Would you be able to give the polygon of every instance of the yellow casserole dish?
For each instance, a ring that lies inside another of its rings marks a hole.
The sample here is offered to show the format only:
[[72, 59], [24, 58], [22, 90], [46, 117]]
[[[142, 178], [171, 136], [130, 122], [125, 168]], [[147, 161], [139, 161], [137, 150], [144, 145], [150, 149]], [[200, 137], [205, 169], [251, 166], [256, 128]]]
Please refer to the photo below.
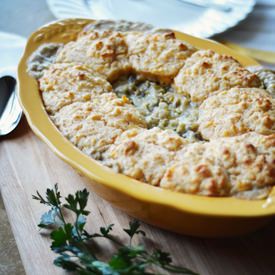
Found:
[[[27, 73], [27, 61], [30, 55], [42, 44], [52, 42], [66, 43], [74, 39], [79, 31], [93, 20], [85, 19], [68, 19], [49, 24], [41, 28], [32, 34], [28, 40], [25, 51], [18, 68], [19, 92], [19, 99], [30, 126], [36, 135], [42, 139], [56, 154], [78, 171], [88, 177], [91, 181], [91, 189], [114, 206], [123, 210], [129, 214], [150, 224], [176, 232], [196, 236], [218, 237], [242, 234], [255, 230], [269, 222], [275, 213], [275, 187], [267, 200], [242, 200], [234, 198], [215, 198], [184, 194], [158, 188], [135, 180], [123, 175], [114, 173], [80, 151], [64, 137], [53, 124], [45, 111], [36, 80]], [[186, 41], [200, 49], [211, 49], [219, 53], [229, 54], [235, 58], [244, 66], [252, 66], [259, 65], [255, 60], [237, 53], [223, 45], [213, 41], [198, 38], [178, 32], [175, 32], [178, 39]]]

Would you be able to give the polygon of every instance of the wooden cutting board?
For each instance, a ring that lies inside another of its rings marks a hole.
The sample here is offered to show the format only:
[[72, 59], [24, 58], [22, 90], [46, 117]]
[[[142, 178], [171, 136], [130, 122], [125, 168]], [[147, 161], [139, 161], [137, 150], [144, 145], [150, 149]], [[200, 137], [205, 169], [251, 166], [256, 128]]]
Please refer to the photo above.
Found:
[[[0, 138], [0, 187], [6, 209], [25, 269], [27, 274], [37, 275], [56, 274], [65, 274], [62, 270], [52, 264], [54, 256], [49, 247], [50, 243], [48, 237], [39, 233], [37, 226], [40, 216], [47, 208], [30, 198], [38, 189], [43, 195], [47, 187], [52, 187], [57, 181], [62, 194], [67, 194], [86, 187], [90, 192], [89, 203], [88, 207], [91, 213], [88, 219], [88, 230], [93, 232], [100, 226], [107, 225], [111, 223], [115, 224], [115, 234], [122, 238], [126, 238], [121, 229], [126, 226], [131, 218], [119, 210], [115, 209], [92, 192], [87, 179], [79, 175], [69, 166], [53, 154], [47, 146], [38, 139], [31, 131], [24, 117], [19, 126], [14, 133], [5, 138]], [[159, 247], [171, 253], [176, 263], [186, 266], [203, 275], [230, 275], [234, 274], [249, 275], [275, 274], [275, 263], [274, 259], [275, 243], [275, 221], [262, 230], [244, 237], [227, 239], [204, 239], [182, 236], [144, 224], [141, 226], [147, 233], [145, 243]], [[111, 244], [104, 241], [104, 250], [109, 253], [112, 249]]]

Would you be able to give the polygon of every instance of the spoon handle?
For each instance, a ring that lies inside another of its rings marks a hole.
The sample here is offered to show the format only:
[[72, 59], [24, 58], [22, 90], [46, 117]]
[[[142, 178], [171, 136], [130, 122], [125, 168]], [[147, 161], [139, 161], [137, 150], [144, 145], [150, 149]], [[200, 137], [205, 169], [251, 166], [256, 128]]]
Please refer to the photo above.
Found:
[[2, 94], [2, 99], [5, 103], [1, 105], [0, 116], [0, 136], [6, 135], [15, 129], [19, 122], [21, 118], [22, 114], [22, 110], [19, 103], [16, 92], [17, 88], [16, 81], [16, 73], [15, 68], [6, 68], [0, 70], [0, 97]]

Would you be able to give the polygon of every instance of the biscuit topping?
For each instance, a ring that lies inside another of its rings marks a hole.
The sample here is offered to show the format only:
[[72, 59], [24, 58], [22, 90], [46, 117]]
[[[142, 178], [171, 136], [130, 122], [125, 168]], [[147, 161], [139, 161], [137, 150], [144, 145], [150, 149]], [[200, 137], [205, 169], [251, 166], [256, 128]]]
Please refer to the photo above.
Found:
[[84, 153], [115, 171], [152, 185], [180, 192], [209, 196], [234, 196], [242, 198], [262, 199], [267, 196], [275, 182], [275, 103], [271, 92], [267, 92], [258, 77], [244, 68], [240, 63], [230, 56], [218, 54], [210, 50], [198, 50], [184, 41], [178, 40], [172, 31], [153, 32], [152, 28], [146, 28], [142, 31], [119, 29], [109, 30], [105, 28], [96, 29], [97, 23], [93, 23], [80, 33], [77, 39], [61, 47], [52, 44], [53, 59], [49, 55], [45, 67], [38, 62], [37, 67], [39, 87], [45, 108], [53, 122], [64, 136]]

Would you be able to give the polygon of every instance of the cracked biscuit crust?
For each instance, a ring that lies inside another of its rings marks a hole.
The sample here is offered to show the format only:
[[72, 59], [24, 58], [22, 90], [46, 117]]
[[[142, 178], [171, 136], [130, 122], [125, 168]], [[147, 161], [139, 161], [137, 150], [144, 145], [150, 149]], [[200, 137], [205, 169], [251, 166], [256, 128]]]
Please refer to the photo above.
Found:
[[265, 90], [256, 88], [233, 88], [233, 89], [215, 94], [206, 99], [199, 107], [199, 118], [198, 122], [199, 126], [199, 130], [203, 138], [208, 140], [214, 138], [240, 135], [244, 133], [253, 131], [258, 133], [267, 135], [275, 133], [275, 102]]
[[162, 130], [158, 128], [153, 128], [149, 130], [142, 129], [134, 129], [124, 132], [108, 150], [104, 155], [104, 164], [112, 168], [117, 172], [122, 173], [135, 179], [154, 185], [158, 185], [168, 166], [173, 160], [175, 156], [175, 152], [184, 147], [188, 142], [184, 139], [180, 137], [172, 131], [168, 130]]
[[96, 159], [100, 159], [102, 154], [110, 145], [114, 143], [115, 139], [123, 133], [123, 131], [136, 127], [146, 127], [145, 123], [133, 106], [129, 104], [127, 100], [118, 98], [113, 93], [105, 94], [94, 96], [92, 101], [88, 102], [75, 102], [62, 108], [62, 109], [54, 114], [51, 118], [63, 135], [67, 138], [82, 151]]
[[196, 49], [192, 46], [180, 40], [176, 39], [173, 32], [155, 33], [146, 33], [148, 34], [134, 32], [127, 35], [127, 39], [129, 58], [132, 67], [136, 73], [142, 74], [146, 78], [159, 81], [166, 84], [170, 84], [178, 72], [183, 66], [185, 61]]
[[192, 143], [184, 149], [178, 152], [175, 162], [167, 169], [159, 185], [164, 188], [180, 192], [210, 196], [226, 196], [229, 192], [230, 188], [229, 179], [226, 171], [222, 166], [218, 165], [215, 156], [211, 153], [207, 144], [203, 143]]
[[88, 67], [84, 65], [60, 64], [52, 64], [49, 69], [44, 72], [43, 77], [39, 81], [40, 90], [42, 91], [42, 97], [46, 108], [49, 113], [54, 113], [63, 107], [70, 104], [74, 102], [85, 102], [90, 101], [92, 96], [112, 91], [112, 87], [105, 79], [98, 75]]
[[[39, 82], [45, 107], [54, 123], [65, 137], [86, 154], [118, 172], [149, 184], [181, 192], [210, 196], [236, 196], [248, 198], [263, 198], [275, 183], [275, 169], [274, 100], [262, 89], [250, 88], [260, 86], [260, 81], [254, 74], [250, 73], [231, 57], [204, 50], [196, 52], [194, 48], [176, 39], [170, 32], [156, 33], [97, 31], [90, 31], [79, 36], [78, 40], [67, 44], [58, 54], [57, 61], [48, 68]], [[146, 122], [137, 109], [131, 104], [126, 96], [117, 97], [108, 81], [112, 81], [119, 76], [133, 72], [146, 78], [167, 84], [171, 84], [175, 76], [174, 84], [179, 94], [188, 95], [199, 107], [199, 131], [208, 142], [200, 141], [192, 144], [171, 130], [162, 130], [158, 128], [147, 129]]]
[[275, 173], [275, 135], [266, 136], [255, 133], [249, 133], [237, 137], [223, 138], [218, 139], [205, 143], [195, 143], [187, 146], [178, 152], [174, 163], [167, 170], [160, 184], [161, 187], [181, 192], [211, 196], [236, 196], [255, 199], [265, 197], [274, 183]]
[[214, 92], [228, 90], [234, 87], [260, 87], [261, 83], [258, 77], [244, 68], [240, 63], [230, 56], [225, 55], [221, 55], [210, 50], [200, 50], [195, 53], [189, 58], [186, 60], [185, 64], [174, 80], [174, 85], [177, 91], [181, 94], [190, 96], [193, 102], [201, 103], [210, 95]]
[[129, 72], [131, 68], [128, 59], [128, 47], [125, 40], [125, 35], [119, 32], [105, 31], [100, 32], [98, 31], [92, 31], [85, 35], [81, 36], [75, 41], [70, 42], [61, 49], [56, 58], [56, 63], [71, 63], [84, 64], [91, 67], [95, 72], [104, 76], [107, 80], [111, 81], [119, 76], [123, 73]]

